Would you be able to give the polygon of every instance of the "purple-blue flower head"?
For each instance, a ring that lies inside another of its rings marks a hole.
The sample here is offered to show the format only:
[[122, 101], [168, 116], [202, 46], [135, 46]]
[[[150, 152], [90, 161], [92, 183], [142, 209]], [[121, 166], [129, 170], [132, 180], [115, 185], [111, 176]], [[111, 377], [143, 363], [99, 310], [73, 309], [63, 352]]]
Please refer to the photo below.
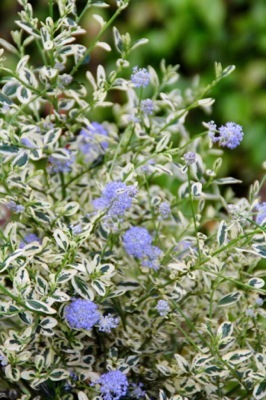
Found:
[[9, 201], [6, 205], [9, 210], [15, 213], [22, 213], [25, 209], [26, 208], [22, 205], [18, 205], [15, 201], [11, 200], [12, 201]]
[[40, 244], [42, 243], [41, 239], [35, 234], [33, 233], [29, 233], [31, 234], [27, 234], [21, 242], [20, 241], [19, 248], [21, 249], [25, 247], [26, 245], [36, 241], [37, 242]]
[[100, 317], [100, 313], [99, 313], [97, 305], [93, 302], [89, 300], [81, 299], [74, 299], [65, 309], [65, 317], [68, 323], [71, 328], [80, 329], [91, 330], [95, 324], [99, 321]]
[[69, 151], [66, 152], [69, 154], [69, 158], [61, 158], [54, 156], [50, 156], [48, 160], [50, 164], [48, 168], [49, 173], [59, 173], [70, 172], [75, 159], [74, 155]]
[[107, 315], [102, 317], [101, 318], [99, 322], [99, 331], [110, 333], [112, 329], [117, 327], [119, 323], [119, 318], [115, 317], [114, 317], [110, 314]]
[[219, 142], [220, 145], [232, 149], [236, 148], [239, 145], [243, 138], [244, 134], [241, 126], [233, 122], [228, 122], [224, 125], [218, 128], [218, 131], [216, 125], [212, 120], [208, 125], [209, 125], [209, 136], [211, 139], [213, 143]]
[[163, 252], [156, 246], [152, 246], [152, 237], [149, 233], [146, 228], [140, 227], [132, 227], [126, 231], [123, 237], [123, 243], [126, 250], [128, 254], [133, 256], [141, 260], [144, 267], [148, 267], [157, 270], [160, 264], [159, 262], [159, 258]]
[[132, 385], [133, 390], [134, 389], [132, 393], [132, 396], [137, 399], [140, 399], [144, 397], [146, 393], [147, 392], [142, 389], [144, 385], [142, 384], [144, 383], [135, 384], [134, 382]]
[[100, 392], [103, 399], [104, 400], [119, 400], [119, 399], [127, 394], [129, 384], [128, 383], [127, 377], [120, 371], [118, 370], [114, 370], [116, 371], [111, 371], [104, 374], [100, 376], [100, 377], [95, 383], [100, 385]]
[[126, 231], [123, 237], [123, 240], [124, 246], [128, 254], [140, 259], [144, 257], [148, 251], [146, 250], [150, 248], [152, 241], [152, 237], [149, 233], [146, 228], [140, 227], [132, 227]]
[[145, 87], [149, 85], [150, 81], [150, 75], [147, 69], [145, 68], [138, 68], [137, 66], [133, 68], [133, 72], [131, 75], [131, 80], [135, 87]]
[[167, 202], [162, 202], [159, 207], [159, 212], [164, 219], [167, 219], [171, 213], [171, 208], [169, 203]]
[[165, 316], [169, 313], [170, 309], [168, 302], [164, 300], [159, 300], [156, 307], [158, 312], [159, 312], [160, 316]]
[[99, 153], [99, 151], [105, 151], [108, 147], [108, 143], [104, 138], [108, 136], [108, 132], [106, 130], [103, 126], [103, 125], [97, 122], [92, 122], [86, 129], [82, 129], [80, 132], [79, 136], [81, 140], [80, 141], [80, 145], [79, 147], [82, 153], [86, 155], [94, 151], [94, 152]]
[[150, 99], [146, 99], [142, 101], [141, 100], [140, 108], [144, 115], [151, 115], [154, 111], [154, 104], [152, 100]]
[[184, 157], [184, 159], [187, 165], [191, 165], [195, 163], [196, 159], [196, 155], [195, 153], [190, 151], [190, 152], [185, 153], [183, 157]]
[[102, 192], [102, 196], [97, 199], [93, 200], [93, 205], [96, 210], [107, 210], [107, 214], [110, 216], [121, 216], [130, 208], [132, 203], [132, 198], [137, 194], [137, 190], [134, 185], [128, 186], [122, 182], [109, 182], [105, 187]]
[[264, 222], [266, 225], [266, 202], [264, 202], [262, 203], [257, 205], [258, 214], [257, 214], [256, 218], [256, 222], [259, 226], [260, 225]]

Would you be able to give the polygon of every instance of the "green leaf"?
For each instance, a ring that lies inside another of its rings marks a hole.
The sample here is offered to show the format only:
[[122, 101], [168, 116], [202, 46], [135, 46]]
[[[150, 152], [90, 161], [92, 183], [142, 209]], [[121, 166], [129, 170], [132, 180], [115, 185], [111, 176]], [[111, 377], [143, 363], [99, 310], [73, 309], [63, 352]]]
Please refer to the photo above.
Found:
[[264, 400], [266, 397], [266, 380], [263, 381], [256, 385], [253, 391], [253, 395], [256, 400]]
[[62, 250], [66, 251], [68, 247], [69, 243], [67, 236], [66, 236], [62, 230], [58, 229], [56, 229], [53, 234], [54, 237], [57, 244]]
[[57, 278], [57, 282], [60, 283], [64, 283], [70, 280], [76, 273], [76, 271], [61, 271], [58, 276]]
[[12, 164], [14, 168], [15, 167], [23, 167], [28, 161], [28, 156], [27, 152], [23, 152], [25, 151], [21, 152], [17, 155]]
[[36, 311], [41, 312], [48, 314], [52, 314], [56, 313], [56, 310], [55, 310], [45, 303], [41, 301], [37, 300], [27, 300], [25, 303], [27, 307], [31, 309]]
[[227, 236], [227, 225], [225, 221], [221, 221], [221, 223], [220, 223], [217, 235], [217, 239], [219, 246], [221, 246], [226, 242]]
[[115, 46], [117, 50], [120, 54], [123, 52], [123, 43], [122, 38], [119, 32], [116, 27], [113, 27], [113, 31], [114, 39]]
[[257, 245], [253, 245], [253, 247], [258, 255], [263, 258], [266, 258], [266, 245], [264, 244], [255, 244]]
[[229, 349], [235, 342], [235, 338], [230, 336], [226, 337], [220, 340], [218, 346], [219, 351], [224, 351]]
[[1, 92], [0, 93], [0, 103], [5, 104], [12, 105], [13, 103], [13, 101], [8, 97]]
[[217, 333], [217, 337], [218, 335], [220, 339], [223, 339], [229, 336], [232, 336], [233, 330], [233, 324], [231, 322], [227, 321], [223, 323], [219, 326]]
[[196, 197], [201, 195], [202, 193], [202, 184], [199, 182], [195, 182], [197, 183], [192, 184], [191, 190], [193, 195], [194, 196]]
[[246, 361], [253, 355], [253, 351], [244, 349], [242, 350], [241, 349], [234, 351], [230, 352], [223, 356], [223, 360], [224, 360], [234, 365], [236, 365]]
[[219, 301], [218, 306], [227, 306], [231, 305], [235, 303], [240, 299], [241, 295], [241, 293], [239, 292], [236, 292], [229, 294], [225, 296]]
[[257, 289], [258, 289], [262, 288], [265, 284], [264, 280], [260, 278], [252, 278], [248, 281], [248, 285]]
[[33, 320], [32, 316], [30, 312], [22, 312], [18, 314], [22, 321], [28, 325], [31, 326], [33, 322]]
[[181, 370], [182, 371], [186, 373], [189, 373], [190, 369], [189, 365], [185, 358], [178, 354], [175, 354], [174, 356], [177, 362], [178, 366]]
[[222, 370], [221, 368], [215, 365], [211, 365], [211, 366], [206, 367], [204, 372], [209, 376], [219, 376], [221, 374]]
[[77, 293], [82, 297], [86, 299], [93, 300], [94, 298], [94, 294], [92, 290], [88, 287], [87, 283], [77, 276], [74, 276], [71, 280], [72, 285]]
[[69, 372], [62, 369], [54, 369], [49, 376], [49, 377], [52, 381], [56, 381], [63, 380], [69, 378]]
[[10, 145], [3, 145], [1, 146], [0, 147], [0, 153], [8, 154], [12, 154], [17, 153], [20, 149], [19, 147]]
[[234, 178], [232, 177], [225, 177], [227, 178], [222, 178], [214, 180], [214, 183], [218, 184], [216, 185], [220, 185], [233, 184], [242, 183], [242, 181]]
[[92, 286], [96, 291], [99, 295], [104, 296], [106, 292], [106, 290], [104, 284], [102, 282], [98, 280], [94, 280], [92, 283]]

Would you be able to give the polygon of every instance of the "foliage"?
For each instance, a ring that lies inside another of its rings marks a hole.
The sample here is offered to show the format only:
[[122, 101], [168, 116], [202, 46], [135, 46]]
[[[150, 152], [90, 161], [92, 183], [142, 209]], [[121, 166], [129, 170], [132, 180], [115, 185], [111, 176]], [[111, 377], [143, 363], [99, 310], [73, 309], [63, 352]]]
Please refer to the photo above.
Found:
[[[96, 400], [141, 399], [180, 400], [265, 398], [266, 353], [265, 349], [264, 272], [256, 266], [266, 255], [265, 204], [260, 202], [259, 193], [262, 184], [257, 181], [251, 186], [248, 199], [236, 198], [230, 186], [240, 183], [236, 178], [220, 176], [224, 153], [219, 144], [229, 147], [223, 150], [231, 155], [243, 137], [242, 127], [232, 122], [217, 129], [215, 123], [205, 121], [192, 138], [185, 122], [191, 111], [198, 108], [208, 110], [214, 101], [207, 93], [234, 70], [233, 65], [225, 68], [215, 63], [215, 80], [205, 87], [194, 87], [180, 91], [177, 67], [161, 62], [157, 72], [152, 66], [130, 65], [129, 58], [146, 40], [134, 41], [114, 27], [112, 47], [101, 39], [128, 4], [128, 0], [117, 0], [115, 11], [107, 22], [96, 11], [109, 6], [101, 1], [89, 1], [78, 14], [74, 0], [49, 0], [48, 5], [49, 16], [40, 22], [27, 0], [18, 0], [21, 7], [16, 31], [12, 31], [13, 45], [2, 39], [0, 44], [17, 59], [15, 69], [8, 67], [2, 57], [1, 123], [0, 140], [2, 213], [0, 281], [0, 348], [1, 376], [7, 397], [21, 399]], [[80, 25], [81, 17], [91, 8], [101, 28], [87, 47], [79, 42], [80, 35], [87, 33]], [[96, 48], [118, 54], [110, 72], [99, 64], [94, 75], [87, 63]], [[40, 53], [38, 61], [31, 57], [31, 48]], [[81, 80], [77, 74], [84, 66], [88, 69]], [[165, 180], [163, 188], [158, 183], [158, 177]], [[101, 117], [110, 114], [110, 120]]]

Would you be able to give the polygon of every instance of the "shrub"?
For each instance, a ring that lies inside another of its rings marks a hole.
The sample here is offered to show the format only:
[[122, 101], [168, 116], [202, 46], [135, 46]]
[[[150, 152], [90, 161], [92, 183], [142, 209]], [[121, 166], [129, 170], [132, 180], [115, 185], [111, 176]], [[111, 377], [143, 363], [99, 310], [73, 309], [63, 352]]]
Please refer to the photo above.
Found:
[[[159, 68], [131, 66], [126, 58], [146, 40], [131, 43], [129, 34], [122, 35], [113, 27], [114, 48], [101, 41], [101, 36], [128, 5], [128, 0], [116, 0], [117, 8], [110, 20], [104, 21], [96, 14], [100, 29], [88, 48], [78, 44], [76, 36], [85, 33], [79, 22], [88, 8], [109, 6], [102, 1], [89, 1], [78, 16], [74, 0], [49, 1], [49, 15], [44, 22], [34, 17], [31, 4], [26, 0], [19, 0], [21, 9], [17, 23], [19, 30], [12, 33], [14, 45], [2, 40], [1, 44], [18, 58], [16, 70], [6, 67], [2, 57], [1, 126], [1, 202], [2, 206], [0, 305], [1, 324], [0, 347], [1, 373], [4, 392], [12, 399], [101, 399], [105, 400], [136, 399], [184, 400], [246, 398], [263, 399], [266, 395], [265, 312], [263, 308], [264, 272], [256, 265], [266, 255], [265, 232], [265, 204], [259, 200], [260, 182], [253, 183], [248, 199], [236, 199], [230, 185], [241, 183], [234, 178], [219, 176], [223, 151], [233, 152], [243, 139], [242, 127], [231, 121], [217, 129], [215, 122], [204, 122], [201, 132], [192, 139], [186, 128], [186, 117], [193, 108], [209, 109], [214, 101], [206, 95], [223, 78], [233, 71], [234, 67], [215, 66], [216, 79], [206, 88], [179, 90], [177, 66], [166, 66], [163, 60]], [[86, 63], [94, 47], [118, 52], [118, 59], [109, 74], [100, 64], [95, 75], [88, 69], [84, 82], [77, 79], [75, 73]], [[34, 65], [31, 60], [29, 45], [37, 48], [41, 57]], [[109, 110], [110, 120], [94, 119], [105, 108]]]

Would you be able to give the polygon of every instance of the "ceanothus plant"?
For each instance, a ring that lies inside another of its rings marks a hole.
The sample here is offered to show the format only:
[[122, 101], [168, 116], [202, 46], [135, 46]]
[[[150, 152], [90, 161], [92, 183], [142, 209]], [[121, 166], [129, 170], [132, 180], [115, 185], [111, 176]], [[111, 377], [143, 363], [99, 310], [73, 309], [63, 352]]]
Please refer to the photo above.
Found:
[[[94, 12], [115, 3], [110, 1], [47, 0], [47, 18], [42, 21], [35, 17], [29, 0], [18, 0], [20, 8], [16, 31], [11, 32], [13, 44], [1, 39], [0, 45], [17, 59], [16, 68], [9, 68], [1, 58], [0, 129], [1, 177], [0, 188], [1, 199], [0, 322], [0, 393], [11, 399], [109, 400], [144, 399], [149, 400], [266, 399], [266, 350], [265, 346], [264, 273], [257, 262], [266, 257], [266, 207], [259, 195], [263, 182], [252, 184], [248, 198], [236, 198], [231, 187], [240, 182], [232, 177], [220, 177], [223, 151], [233, 153], [244, 137], [242, 127], [235, 122], [227, 122], [218, 129], [214, 121], [204, 122], [197, 135], [191, 136], [186, 127], [186, 119], [191, 109], [199, 107], [208, 112], [214, 100], [206, 96], [213, 86], [234, 70], [232, 66], [223, 69], [219, 63], [215, 65], [216, 79], [204, 89], [196, 85], [183, 91], [179, 87], [178, 66], [167, 66], [163, 60], [159, 67], [129, 65], [128, 56], [139, 46], [147, 42], [144, 38], [133, 44], [128, 33], [123, 35], [113, 26], [114, 43], [103, 43], [102, 36], [111, 26], [118, 15], [128, 6], [129, 0], [116, 0], [116, 10], [107, 22], [99, 13], [92, 16], [101, 24], [95, 38], [89, 38], [89, 47], [79, 44], [79, 35], [87, 33], [82, 26], [82, 16], [92, 7]], [[107, 73], [101, 64], [93, 74], [87, 62], [95, 47], [118, 54], [113, 70]], [[87, 67], [86, 77], [81, 77], [81, 65]], [[78, 16], [76, 5], [85, 6]], [[38, 56], [34, 62], [33, 48]]]

